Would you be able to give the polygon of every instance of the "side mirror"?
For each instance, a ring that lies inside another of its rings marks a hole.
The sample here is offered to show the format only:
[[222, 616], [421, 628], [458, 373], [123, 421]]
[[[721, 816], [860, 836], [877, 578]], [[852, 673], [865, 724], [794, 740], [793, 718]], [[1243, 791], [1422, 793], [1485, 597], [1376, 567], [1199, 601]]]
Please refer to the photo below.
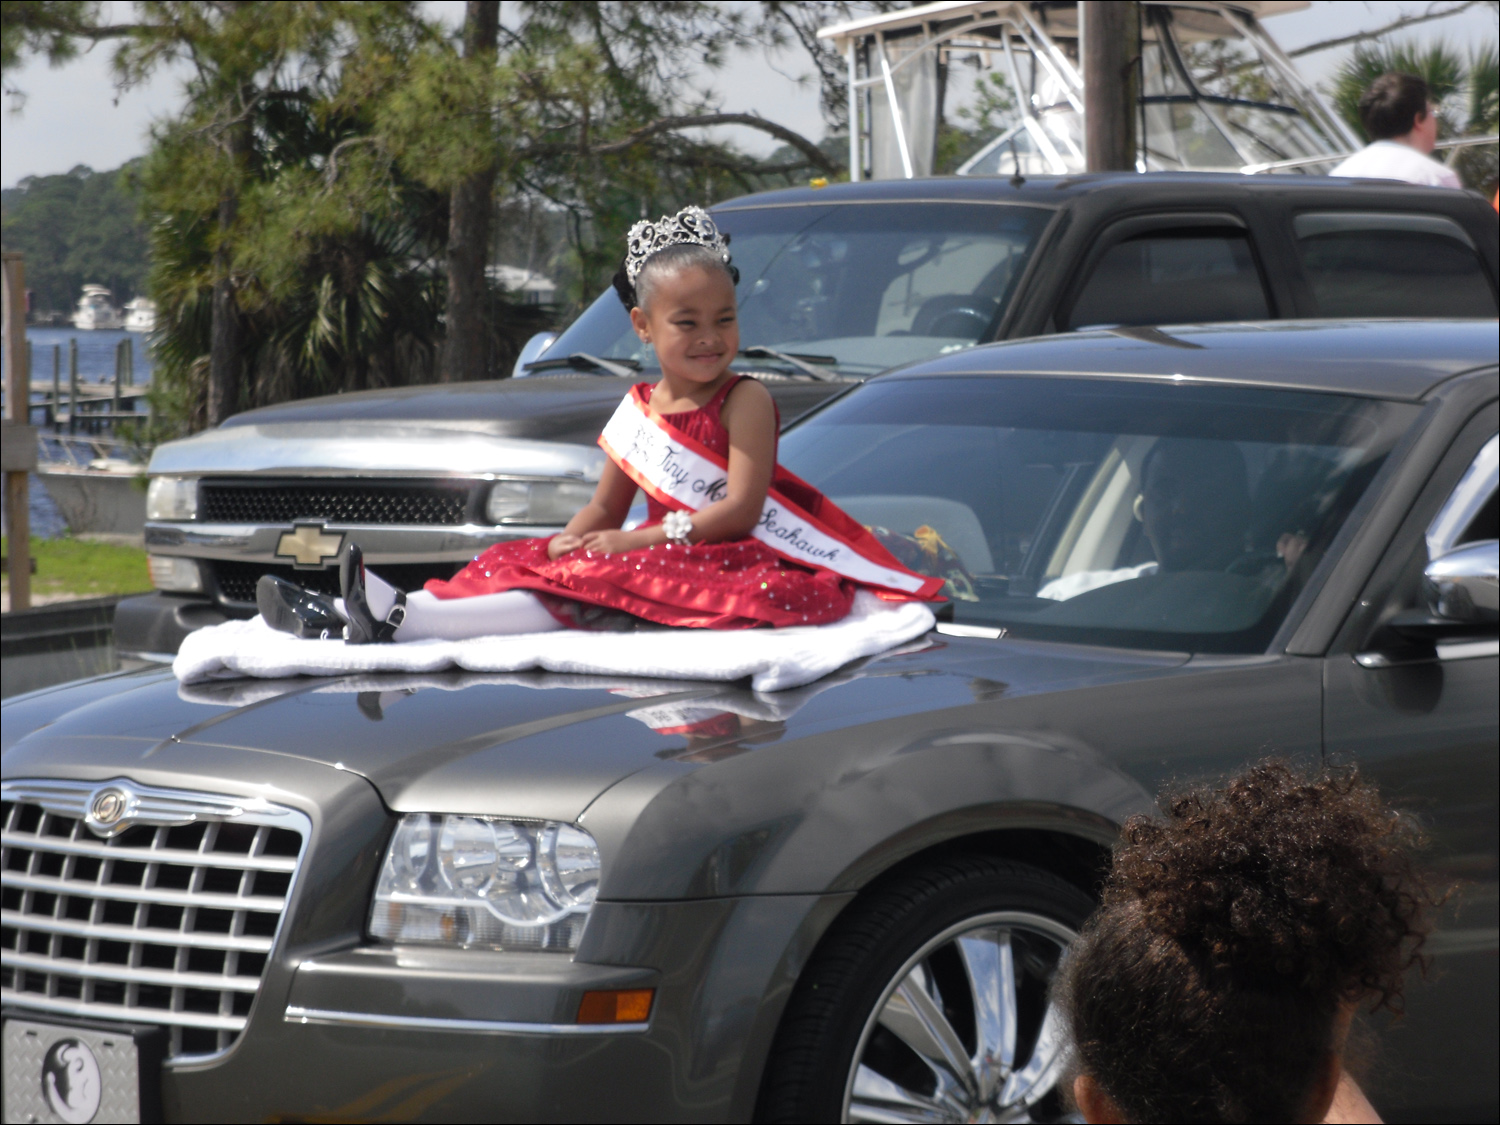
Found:
[[1500, 540], [1484, 540], [1463, 545], [1431, 561], [1425, 569], [1423, 586], [1426, 604], [1432, 616], [1448, 621], [1476, 625], [1500, 623]]
[[1387, 622], [1387, 627], [1406, 643], [1421, 646], [1495, 636], [1500, 619], [1500, 540], [1485, 540], [1462, 545], [1429, 562], [1424, 572], [1423, 587], [1425, 609], [1414, 609], [1398, 614]]
[[549, 347], [558, 339], [560, 334], [554, 331], [545, 331], [533, 335], [522, 348], [517, 358], [512, 371], [512, 378], [526, 377], [531, 374], [525, 370], [525, 365], [538, 360]]

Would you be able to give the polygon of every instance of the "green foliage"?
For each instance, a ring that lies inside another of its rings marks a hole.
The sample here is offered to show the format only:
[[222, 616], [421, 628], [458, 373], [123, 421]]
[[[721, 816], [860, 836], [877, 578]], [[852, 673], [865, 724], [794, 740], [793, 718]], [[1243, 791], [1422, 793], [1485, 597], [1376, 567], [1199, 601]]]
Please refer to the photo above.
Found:
[[939, 122], [934, 169], [937, 174], [952, 174], [983, 147], [1018, 121], [1018, 103], [1007, 79], [997, 71], [990, 71], [981, 75], [975, 83], [971, 100], [957, 109], [953, 119]]
[[876, 13], [892, 11], [913, 5], [905, 0], [868, 0], [854, 4], [843, 0], [760, 0], [754, 21], [748, 30], [750, 39], [759, 44], [769, 53], [783, 49], [795, 40], [813, 65], [820, 92], [820, 107], [830, 133], [844, 133], [848, 133], [847, 62], [832, 40], [819, 40], [816, 33], [820, 28]]
[[576, 310], [596, 295], [618, 266], [625, 231], [638, 219], [754, 189], [756, 164], [722, 145], [702, 141], [675, 130], [661, 131], [630, 144], [631, 135], [665, 118], [711, 112], [708, 96], [692, 84], [693, 65], [718, 66], [729, 48], [746, 44], [746, 22], [738, 10], [710, 3], [527, 3], [521, 25], [512, 31], [497, 78], [494, 124], [507, 149], [501, 180], [512, 192], [532, 192], [564, 213], [570, 250], [568, 304]]
[[1251, 101], [1285, 104], [1296, 101], [1277, 89], [1271, 81], [1272, 73], [1251, 49], [1239, 42], [1227, 39], [1214, 39], [1181, 44], [1183, 61], [1199, 89], [1209, 94]]
[[[1500, 54], [1494, 43], [1475, 47], [1468, 56], [1465, 89], [1466, 99], [1464, 132], [1468, 134], [1493, 134], [1500, 130]], [[1463, 183], [1493, 197], [1500, 179], [1500, 148], [1494, 145], [1466, 148], [1456, 157], [1455, 164]]]
[[35, 311], [70, 312], [87, 282], [110, 287], [120, 304], [144, 290], [147, 268], [146, 235], [136, 214], [139, 200], [131, 164], [117, 171], [97, 173], [81, 164], [66, 174], [25, 178], [3, 193], [3, 229], [5, 246], [25, 254], [27, 287], [33, 291]]
[[20, 63], [25, 55], [43, 54], [52, 66], [58, 66], [77, 56], [79, 49], [78, 37], [81, 30], [97, 26], [101, 6], [98, 0], [5, 0], [0, 7], [0, 70], [9, 71]]
[[274, 86], [251, 107], [251, 147], [237, 167], [225, 168], [226, 153], [197, 143], [196, 122], [177, 122], [163, 129], [141, 175], [155, 219], [151, 231], [153, 294], [159, 303], [154, 409], [190, 429], [201, 426], [211, 337], [215, 252], [224, 236], [217, 222], [218, 193], [202, 187], [232, 173], [239, 206], [227, 238], [241, 324], [242, 408], [314, 395], [431, 380], [443, 308], [441, 249], [446, 230], [446, 198], [442, 193], [403, 176], [368, 146], [347, 143], [366, 137], [367, 121], [331, 110], [327, 78], [313, 73], [299, 86]]
[[[185, 108], [157, 127], [139, 178], [151, 260], [150, 290], [159, 307], [154, 398], [160, 433], [204, 425], [216, 289], [231, 285], [238, 319], [239, 408], [295, 397], [431, 379], [442, 335], [449, 192], [493, 168], [501, 214], [520, 207], [566, 238], [566, 253], [540, 263], [561, 282], [574, 309], [598, 293], [618, 264], [624, 232], [639, 217], [806, 178], [811, 167], [833, 164], [801, 139], [765, 163], [684, 130], [714, 108], [712, 94], [695, 86], [695, 74], [720, 64], [729, 50], [807, 41], [815, 18], [836, 18], [890, 3], [728, 6], [709, 2], [542, 0], [507, 6], [497, 59], [468, 58], [420, 4], [401, 0], [194, 3], [139, 0], [133, 25], [105, 29], [96, 5], [5, 5], [6, 67], [28, 52], [51, 51], [61, 59], [81, 40], [118, 37], [115, 66], [122, 84], [137, 83], [168, 61], [189, 63]], [[495, 290], [489, 311], [491, 370], [504, 374], [525, 337], [550, 324], [553, 310], [516, 304]]]
[[[1358, 102], [1370, 83], [1383, 74], [1393, 72], [1411, 73], [1425, 80], [1438, 104], [1438, 139], [1494, 134], [1500, 124], [1500, 103], [1497, 99], [1497, 88], [1500, 84], [1500, 50], [1495, 41], [1475, 45], [1467, 55], [1441, 39], [1423, 43], [1412, 41], [1394, 43], [1382, 41], [1358, 45], [1336, 73], [1332, 87], [1332, 100], [1336, 110], [1363, 140], [1369, 139], [1359, 118]], [[1464, 184], [1488, 195], [1496, 190], [1497, 156], [1496, 145], [1463, 149], [1452, 161]]]
[[570, 312], [593, 298], [618, 266], [624, 233], [639, 217], [808, 178], [809, 157], [792, 146], [763, 162], [745, 157], [728, 146], [692, 136], [675, 123], [715, 110], [709, 93], [693, 85], [696, 70], [719, 65], [729, 49], [777, 41], [783, 17], [711, 3], [535, 2], [520, 5], [514, 24], [501, 28], [500, 59], [494, 68], [475, 68], [447, 37], [433, 36], [413, 44], [409, 54], [366, 52], [347, 68], [343, 95], [368, 108], [373, 126], [368, 149], [388, 154], [395, 169], [434, 188], [449, 188], [482, 168], [497, 168], [497, 196], [559, 215], [568, 253], [547, 266], [563, 289]]

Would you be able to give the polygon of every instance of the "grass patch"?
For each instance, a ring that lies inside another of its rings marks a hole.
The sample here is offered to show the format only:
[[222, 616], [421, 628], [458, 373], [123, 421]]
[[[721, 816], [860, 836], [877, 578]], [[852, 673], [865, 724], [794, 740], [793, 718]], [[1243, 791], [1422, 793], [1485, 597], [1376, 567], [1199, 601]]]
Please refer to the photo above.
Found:
[[[36, 572], [32, 575], [31, 586], [33, 596], [65, 594], [80, 598], [151, 591], [146, 552], [139, 548], [67, 538], [44, 539], [33, 536], [30, 540], [31, 555], [36, 562]], [[8, 537], [0, 537], [0, 550], [8, 558]], [[7, 572], [3, 588], [9, 592], [9, 576]]]

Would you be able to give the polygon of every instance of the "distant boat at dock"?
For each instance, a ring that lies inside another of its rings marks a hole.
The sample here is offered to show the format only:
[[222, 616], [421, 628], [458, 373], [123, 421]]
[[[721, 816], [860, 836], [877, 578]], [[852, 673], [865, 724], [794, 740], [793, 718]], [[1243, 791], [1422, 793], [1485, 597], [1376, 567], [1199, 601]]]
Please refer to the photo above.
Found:
[[157, 307], [155, 302], [149, 298], [137, 296], [125, 305], [124, 327], [125, 331], [149, 334], [155, 331], [157, 312]]
[[72, 318], [73, 327], [82, 330], [119, 330], [124, 324], [124, 318], [119, 308], [114, 305], [112, 291], [102, 285], [88, 284], [83, 287], [83, 292]]

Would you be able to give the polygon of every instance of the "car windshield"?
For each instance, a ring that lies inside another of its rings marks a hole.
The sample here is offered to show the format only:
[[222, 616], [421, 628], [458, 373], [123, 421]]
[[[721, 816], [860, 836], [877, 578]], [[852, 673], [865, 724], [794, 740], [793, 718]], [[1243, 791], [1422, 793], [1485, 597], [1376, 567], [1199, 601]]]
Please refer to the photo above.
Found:
[[[821, 366], [858, 377], [965, 348], [990, 337], [1052, 212], [1042, 208], [993, 203], [873, 203], [719, 209], [714, 216], [732, 240], [731, 251], [740, 276], [738, 286], [741, 344], [812, 358]], [[633, 361], [648, 370], [657, 368], [654, 352], [638, 339], [614, 290], [605, 291], [547, 351], [548, 359], [582, 353], [606, 359]], [[759, 356], [752, 365], [758, 369], [783, 367], [774, 357]]]
[[944, 577], [956, 623], [1004, 627], [1013, 635], [1127, 647], [1212, 652], [1262, 652], [1416, 407], [1368, 399], [1266, 389], [1082, 378], [916, 377], [876, 380], [840, 397], [783, 435], [779, 460], [857, 518], [912, 569]]

